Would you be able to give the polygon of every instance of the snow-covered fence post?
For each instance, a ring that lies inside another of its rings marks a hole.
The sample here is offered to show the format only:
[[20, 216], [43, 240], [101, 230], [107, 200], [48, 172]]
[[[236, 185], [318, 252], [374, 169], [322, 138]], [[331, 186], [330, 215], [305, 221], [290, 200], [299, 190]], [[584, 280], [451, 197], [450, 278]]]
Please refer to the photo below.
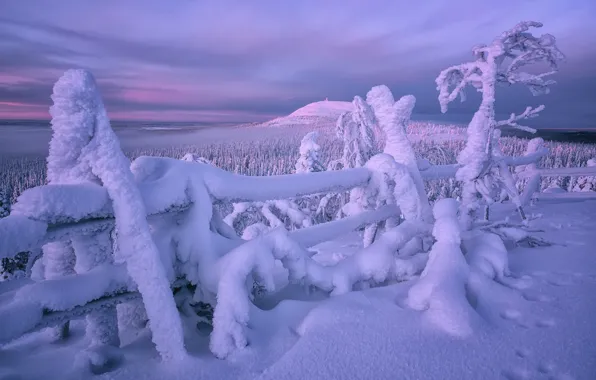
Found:
[[461, 234], [457, 216], [458, 204], [456, 200], [449, 198], [438, 201], [434, 207], [435, 222], [432, 233], [436, 240], [430, 252], [427, 264], [419, 279], [409, 290], [406, 304], [414, 310], [427, 310], [432, 321], [447, 332], [459, 336], [468, 336], [472, 331], [472, 322], [475, 314], [466, 297], [466, 287], [470, 273], [470, 268], [461, 250]]
[[[118, 140], [111, 128], [110, 123], [94, 78], [87, 70], [68, 70], [55, 84], [52, 97], [54, 104], [51, 109], [53, 127], [55, 136], [59, 134], [62, 138], [53, 139], [54, 144], [50, 144], [50, 157], [56, 158], [48, 161], [48, 176], [55, 175], [68, 181], [74, 178], [81, 180], [85, 178], [91, 182], [99, 182], [107, 191], [113, 205], [120, 254], [127, 265], [127, 269], [142, 296], [151, 325], [152, 337], [158, 351], [164, 359], [180, 358], [185, 356], [182, 326], [166, 274], [158, 251], [152, 239], [146, 217], [145, 206], [130, 168], [130, 163], [121, 150]], [[70, 166], [68, 171], [63, 170], [66, 164]]]
[[[91, 101], [89, 94], [81, 92], [79, 99], [63, 95], [70, 86], [76, 86], [71, 80], [70, 76], [65, 74], [54, 86], [52, 97], [53, 103], [49, 111], [52, 117], [51, 123], [53, 134], [49, 144], [49, 153], [47, 159], [47, 179], [49, 184], [68, 184], [90, 182], [97, 182], [96, 178], [92, 173], [88, 163], [82, 160], [82, 150], [91, 141], [94, 126], [89, 117], [90, 110], [85, 108], [85, 104]], [[43, 265], [45, 279], [53, 279], [75, 273], [75, 254], [70, 241], [57, 241], [46, 244], [43, 248]], [[57, 338], [65, 338], [68, 334], [69, 322], [54, 330]]]
[[[53, 134], [50, 144], [50, 152], [48, 156], [48, 180], [49, 184], [93, 183], [99, 183], [99, 179], [93, 174], [89, 163], [82, 158], [84, 148], [92, 139], [95, 127], [94, 121], [89, 114], [92, 110], [85, 108], [85, 105], [92, 101], [93, 93], [77, 92], [82, 97], [74, 97], [69, 91], [74, 84], [69, 76], [64, 76], [70, 80], [56, 82], [52, 96], [53, 104], [50, 109]], [[93, 236], [79, 236], [72, 238], [70, 242], [51, 242], [44, 249], [44, 265], [47, 279], [70, 273], [85, 273], [99, 265], [113, 261], [111, 249], [112, 243], [108, 231], [103, 231]], [[86, 332], [91, 341], [91, 350], [103, 350], [102, 346], [119, 347], [116, 307], [110, 306], [86, 316], [87, 326]], [[61, 336], [67, 331], [68, 325], [64, 325], [61, 330]]]
[[[476, 211], [481, 206], [478, 184], [485, 176], [489, 175], [493, 164], [492, 149], [492, 130], [508, 125], [523, 130], [532, 130], [517, 124], [518, 120], [534, 117], [543, 107], [532, 108], [528, 107], [525, 112], [517, 116], [513, 114], [509, 119], [497, 122], [495, 118], [494, 104], [495, 98], [495, 85], [521, 83], [528, 86], [533, 95], [545, 94], [549, 92], [548, 86], [556, 82], [543, 78], [557, 72], [558, 62], [565, 58], [557, 48], [554, 37], [548, 33], [537, 38], [527, 31], [532, 27], [542, 27], [541, 22], [520, 22], [515, 27], [499, 36], [489, 45], [480, 45], [472, 48], [476, 61], [450, 67], [442, 71], [436, 79], [442, 113], [447, 111], [449, 103], [459, 97], [465, 101], [464, 88], [468, 85], [474, 86], [482, 95], [482, 100], [479, 108], [468, 125], [466, 146], [458, 157], [458, 162], [461, 166], [457, 173], [457, 179], [464, 182], [462, 194], [462, 224], [468, 229], [477, 216]], [[519, 71], [523, 66], [543, 62], [550, 66], [551, 70], [545, 73], [535, 74]]]
[[[70, 242], [57, 241], [45, 244], [42, 249], [43, 253], [42, 259], [43, 261], [44, 280], [50, 280], [73, 274], [75, 273], [74, 269], [75, 263], [75, 254]], [[51, 329], [53, 339], [59, 340], [67, 338], [69, 336], [70, 324], [67, 320], [63, 325]]]
[[[515, 168], [516, 176], [523, 172], [527, 172], [534, 173], [526, 182], [521, 198], [522, 205], [527, 205], [530, 201], [533, 194], [540, 191], [541, 180], [541, 176], [537, 171], [538, 167], [538, 163], [534, 162], [527, 165], [519, 166]], [[528, 142], [528, 145], [526, 150], [525, 155], [528, 156], [537, 152], [543, 148], [544, 142], [543, 138], [534, 138]]]

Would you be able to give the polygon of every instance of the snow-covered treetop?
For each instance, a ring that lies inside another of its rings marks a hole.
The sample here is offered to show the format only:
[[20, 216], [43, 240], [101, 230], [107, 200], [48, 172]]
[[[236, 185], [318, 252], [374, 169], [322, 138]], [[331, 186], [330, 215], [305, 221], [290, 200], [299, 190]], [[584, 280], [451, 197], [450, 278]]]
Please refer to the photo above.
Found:
[[318, 131], [313, 131], [306, 134], [301, 141], [299, 149], [300, 156], [295, 166], [296, 173], [306, 173], [311, 172], [324, 171], [324, 166], [320, 163], [318, 155], [321, 148], [316, 141], [319, 135]]
[[214, 164], [206, 158], [205, 158], [194, 153], [187, 153], [180, 159], [183, 161], [190, 162], [194, 162], [212, 165]]
[[[545, 94], [549, 92], [549, 85], [554, 84], [554, 80], [545, 80], [544, 78], [557, 72], [559, 62], [566, 58], [557, 47], [555, 37], [549, 34], [544, 34], [539, 37], [533, 36], [528, 30], [533, 27], [538, 28], [543, 26], [540, 22], [524, 21], [499, 36], [489, 45], [484, 44], [475, 46], [472, 51], [475, 57], [476, 61], [450, 67], [442, 71], [436, 81], [442, 113], [446, 112], [448, 104], [459, 96], [463, 102], [465, 98], [464, 88], [468, 85], [474, 86], [477, 90], [481, 91], [488, 77], [496, 83], [505, 84], [523, 83], [529, 88], [533, 95]], [[520, 70], [521, 68], [536, 63], [545, 63], [550, 66], [550, 71], [539, 74], [531, 74]]]
[[86, 181], [96, 181], [87, 163], [81, 159], [82, 150], [91, 140], [95, 132], [96, 124], [95, 116], [97, 105], [102, 100], [98, 98], [98, 90], [93, 76], [85, 70], [67, 70], [62, 77], [55, 83], [52, 96], [53, 104], [50, 108], [50, 113], [52, 117], [51, 125], [53, 130], [53, 135], [50, 143], [47, 161], [48, 170], [47, 177], [49, 183], [68, 183]]

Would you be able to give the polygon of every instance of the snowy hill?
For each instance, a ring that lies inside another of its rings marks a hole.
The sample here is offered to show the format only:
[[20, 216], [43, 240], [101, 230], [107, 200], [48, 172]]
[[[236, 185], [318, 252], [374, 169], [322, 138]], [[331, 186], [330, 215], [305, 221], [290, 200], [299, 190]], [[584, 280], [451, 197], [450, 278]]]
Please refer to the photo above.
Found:
[[327, 100], [311, 103], [295, 111], [288, 116], [291, 117], [316, 116], [323, 117], [327, 117], [331, 118], [336, 119], [344, 112], [351, 111], [353, 110], [353, 105], [351, 102], [341, 101], [330, 101]]
[[325, 100], [311, 103], [293, 112], [287, 116], [280, 117], [264, 123], [255, 125], [261, 127], [277, 127], [300, 126], [308, 125], [322, 128], [334, 126], [337, 119], [343, 112], [351, 111], [353, 108], [352, 102], [340, 101], [331, 101]]

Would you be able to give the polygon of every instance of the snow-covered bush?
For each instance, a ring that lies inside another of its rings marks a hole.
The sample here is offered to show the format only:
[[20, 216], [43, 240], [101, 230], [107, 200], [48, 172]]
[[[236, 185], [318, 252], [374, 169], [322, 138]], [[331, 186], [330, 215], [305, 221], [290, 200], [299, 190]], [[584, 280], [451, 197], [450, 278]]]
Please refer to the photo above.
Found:
[[[461, 166], [457, 173], [457, 179], [463, 182], [462, 205], [462, 221], [465, 228], [470, 228], [473, 220], [477, 217], [476, 213], [481, 204], [477, 185], [489, 172], [493, 164], [492, 133], [494, 129], [509, 125], [520, 129], [531, 130], [516, 123], [520, 120], [536, 116], [544, 107], [540, 106], [533, 109], [529, 106], [521, 115], [512, 114], [509, 119], [502, 121], [495, 121], [495, 84], [508, 84], [521, 83], [527, 85], [534, 95], [549, 93], [549, 86], [555, 82], [543, 78], [556, 72], [558, 62], [565, 58], [557, 48], [554, 37], [548, 33], [537, 38], [527, 31], [533, 27], [542, 27], [540, 22], [522, 22], [499, 36], [489, 45], [480, 45], [473, 48], [475, 61], [447, 68], [441, 72], [436, 81], [442, 113], [447, 111], [449, 103], [459, 97], [465, 101], [464, 88], [468, 85], [475, 87], [482, 95], [481, 104], [468, 126], [466, 146], [458, 157], [458, 162]], [[550, 66], [551, 71], [539, 74], [531, 74], [520, 70], [523, 66], [543, 62]]]

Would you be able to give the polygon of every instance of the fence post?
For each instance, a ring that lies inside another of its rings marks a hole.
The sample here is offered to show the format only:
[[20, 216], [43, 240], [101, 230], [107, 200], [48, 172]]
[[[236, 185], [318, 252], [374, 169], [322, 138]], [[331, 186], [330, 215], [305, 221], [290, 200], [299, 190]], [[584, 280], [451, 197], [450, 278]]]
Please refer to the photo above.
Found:
[[[85, 273], [99, 265], [113, 262], [112, 245], [109, 229], [90, 236], [78, 236], [72, 238], [72, 246], [74, 250], [76, 258], [75, 269], [76, 273]], [[106, 345], [120, 347], [120, 342], [118, 332], [118, 326], [116, 310], [116, 306], [108, 306], [99, 310], [93, 312], [86, 317], [86, 333], [90, 339], [92, 347]]]
[[[538, 162], [516, 167], [516, 173], [527, 172], [533, 172], [533, 175], [528, 180], [521, 197], [521, 202], [522, 206], [528, 205], [531, 201], [532, 197], [535, 192], [540, 192], [541, 186], [541, 176], [539, 172], [539, 163]], [[529, 141], [525, 154], [526, 156], [534, 153], [543, 148], [544, 140], [538, 137]]]

